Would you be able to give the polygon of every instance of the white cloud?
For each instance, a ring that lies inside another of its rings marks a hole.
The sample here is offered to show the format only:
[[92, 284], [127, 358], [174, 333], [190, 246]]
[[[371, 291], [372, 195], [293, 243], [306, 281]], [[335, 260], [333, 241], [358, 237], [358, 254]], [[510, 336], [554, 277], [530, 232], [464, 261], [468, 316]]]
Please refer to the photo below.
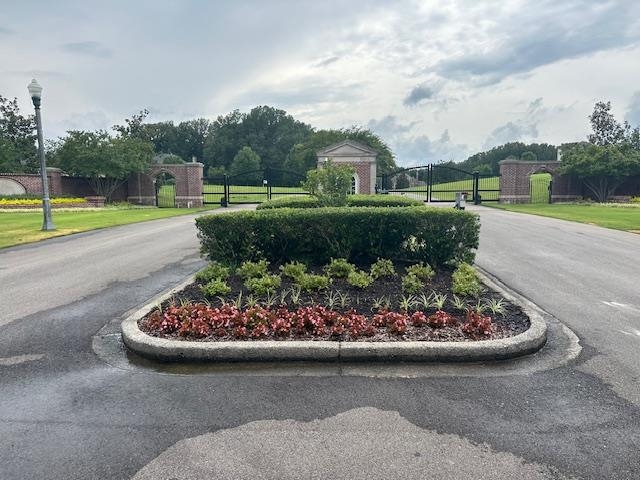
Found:
[[[634, 119], [640, 51], [640, 3], [628, 1], [595, 2], [586, 0], [528, 2], [520, 0], [494, 2], [399, 0], [328, 1], [164, 2], [151, 1], [91, 3], [61, 0], [53, 11], [29, 2], [9, 2], [0, 14], [0, 95], [19, 98], [24, 111], [32, 108], [25, 87], [34, 76], [44, 85], [43, 112], [47, 137], [61, 136], [68, 127], [89, 129], [117, 123], [144, 107], [152, 110], [150, 121], [175, 120], [204, 116], [213, 118], [236, 108], [246, 110], [258, 104], [272, 104], [321, 129], [372, 124], [395, 150], [401, 163], [437, 159], [460, 159], [498, 141], [517, 139], [556, 143], [584, 138], [589, 128], [586, 118], [597, 100], [610, 100]], [[530, 109], [529, 103], [536, 98], [544, 98], [538, 109]]]

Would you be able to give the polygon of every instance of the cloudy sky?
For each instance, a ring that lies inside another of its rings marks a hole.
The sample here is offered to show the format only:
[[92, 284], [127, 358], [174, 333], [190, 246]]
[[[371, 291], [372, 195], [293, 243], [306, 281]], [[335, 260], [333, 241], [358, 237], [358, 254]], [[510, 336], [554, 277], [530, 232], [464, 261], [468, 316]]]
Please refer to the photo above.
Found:
[[23, 112], [31, 109], [26, 86], [34, 76], [42, 84], [45, 137], [54, 138], [67, 130], [107, 128], [145, 107], [151, 111], [149, 122], [207, 117], [211, 119], [235, 109], [246, 111], [257, 105], [270, 105], [284, 109], [298, 119], [320, 128], [337, 128], [358, 125], [373, 129], [394, 149], [399, 164], [412, 165], [441, 160], [463, 160], [470, 154], [510, 141], [561, 143], [584, 139], [589, 130], [588, 116], [597, 100], [611, 100], [616, 118], [640, 125], [640, 1], [561, 0], [499, 1], [328, 0], [146, 1], [29, 1], [0, 0], [0, 95], [18, 98]]

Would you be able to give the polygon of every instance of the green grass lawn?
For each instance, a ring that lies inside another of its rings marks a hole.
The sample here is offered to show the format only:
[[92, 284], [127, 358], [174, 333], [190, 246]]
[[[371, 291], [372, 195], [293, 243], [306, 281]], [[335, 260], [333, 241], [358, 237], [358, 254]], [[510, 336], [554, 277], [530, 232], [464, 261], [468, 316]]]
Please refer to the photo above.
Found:
[[603, 227], [640, 233], [640, 205], [623, 205], [619, 206], [598, 204], [524, 204], [506, 205], [490, 205], [494, 207], [515, 212], [525, 213], [556, 218], [566, 220], [596, 225]]
[[57, 230], [50, 232], [42, 232], [43, 214], [41, 210], [30, 212], [0, 212], [0, 248], [37, 241], [48, 238], [101, 228], [164, 218], [193, 213], [206, 209], [152, 208], [118, 208], [108, 207], [102, 210], [80, 211], [59, 211], [53, 210], [52, 217]]

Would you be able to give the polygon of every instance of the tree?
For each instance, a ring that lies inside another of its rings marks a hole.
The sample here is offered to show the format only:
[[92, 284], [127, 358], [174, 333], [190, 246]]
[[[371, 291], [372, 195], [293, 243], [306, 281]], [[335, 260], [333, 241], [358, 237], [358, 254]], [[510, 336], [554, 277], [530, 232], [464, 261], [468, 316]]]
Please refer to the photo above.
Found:
[[245, 146], [236, 154], [230, 167], [230, 175], [235, 176], [235, 180], [251, 182], [255, 182], [261, 179], [262, 175], [261, 170], [261, 160], [259, 155], [250, 148], [252, 147]]
[[410, 181], [408, 175], [404, 173], [401, 173], [396, 177], [395, 188], [401, 190], [401, 189], [405, 189], [410, 187]]
[[126, 137], [111, 137], [104, 129], [95, 132], [79, 131], [70, 131], [54, 145], [51, 155], [52, 164], [72, 175], [87, 177], [92, 187], [98, 195], [105, 196], [109, 202], [112, 193], [133, 173], [142, 172], [150, 165], [153, 154], [152, 144], [138, 138]]
[[224, 116], [220, 116], [212, 123], [209, 134], [205, 142], [203, 152], [205, 165], [209, 167], [220, 167], [228, 169], [237, 153], [247, 143], [243, 143], [243, 134], [241, 126], [244, 116], [239, 110], [235, 110]]
[[171, 153], [177, 154], [189, 163], [193, 157], [202, 162], [204, 158], [204, 149], [206, 141], [210, 133], [212, 127], [210, 121], [204, 118], [200, 118], [182, 122], [178, 124], [175, 130], [175, 145], [174, 149]]
[[355, 170], [352, 166], [346, 165], [335, 165], [329, 159], [322, 167], [308, 172], [306, 181], [303, 184], [303, 188], [319, 199], [321, 206], [346, 206], [347, 194], [351, 190], [352, 180]]
[[616, 189], [627, 177], [640, 174], [640, 132], [638, 128], [632, 128], [626, 121], [622, 126], [610, 112], [611, 108], [611, 102], [597, 102], [594, 107], [594, 111], [589, 117], [593, 133], [587, 136], [590, 143], [569, 144], [563, 147], [562, 165], [557, 171], [561, 174], [572, 174], [583, 180], [584, 184], [594, 195], [597, 201], [606, 202]]
[[[525, 144], [521, 142], [511, 142], [500, 146], [495, 147], [485, 152], [480, 152], [470, 156], [464, 161], [457, 164], [457, 168], [471, 172], [479, 169], [481, 165], [489, 165], [491, 173], [497, 175], [499, 172], [499, 162], [509, 157], [513, 157], [525, 160], [521, 157], [527, 152], [531, 152], [535, 156], [537, 160], [543, 162], [552, 161], [557, 158], [557, 150], [555, 146], [543, 143], [541, 144]], [[532, 158], [527, 153], [526, 158]]]
[[523, 161], [528, 161], [533, 162], [537, 161], [537, 155], [533, 152], [529, 150], [527, 150], [521, 154], [520, 159]]
[[598, 145], [587, 143], [583, 143], [574, 146], [562, 154], [562, 164], [556, 171], [561, 174], [572, 174], [583, 180], [584, 184], [594, 195], [597, 202], [606, 202], [616, 189], [628, 176], [640, 174], [640, 152], [628, 145]]
[[143, 123], [146, 118], [149, 114], [148, 109], [144, 109], [135, 114], [134, 113], [130, 119], [125, 119], [125, 125], [115, 125], [111, 128], [115, 131], [122, 137], [131, 137], [143, 139]]
[[20, 114], [17, 99], [10, 100], [0, 95], [0, 171], [11, 173], [36, 173], [39, 169], [39, 165], [36, 144], [36, 128], [34, 116], [30, 115], [26, 117]]
[[378, 175], [383, 175], [397, 169], [393, 154], [384, 141], [371, 131], [354, 126], [348, 129], [330, 130], [323, 130], [315, 131], [306, 138], [304, 142], [294, 145], [289, 152], [285, 161], [285, 168], [299, 173], [304, 174], [309, 170], [315, 168], [317, 161], [316, 152], [332, 144], [349, 139], [356, 141], [373, 149], [378, 153], [376, 163]]
[[589, 117], [590, 122], [592, 127], [593, 133], [588, 136], [588, 141], [593, 144], [600, 146], [620, 144], [625, 140], [625, 129], [620, 123], [616, 121], [611, 111], [611, 102], [597, 102], [592, 113]]

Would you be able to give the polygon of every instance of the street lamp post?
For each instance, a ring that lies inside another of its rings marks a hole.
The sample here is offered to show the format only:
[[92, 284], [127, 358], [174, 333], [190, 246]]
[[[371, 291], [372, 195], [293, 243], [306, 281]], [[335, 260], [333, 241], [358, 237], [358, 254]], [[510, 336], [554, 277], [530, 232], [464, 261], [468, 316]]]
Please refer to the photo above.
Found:
[[28, 90], [30, 94], [35, 108], [38, 142], [38, 150], [40, 161], [40, 169], [43, 193], [42, 199], [43, 203], [43, 211], [44, 217], [42, 230], [47, 231], [56, 230], [52, 220], [48, 181], [46, 167], [46, 162], [44, 150], [42, 124], [40, 110], [42, 88], [34, 78], [28, 86]]

